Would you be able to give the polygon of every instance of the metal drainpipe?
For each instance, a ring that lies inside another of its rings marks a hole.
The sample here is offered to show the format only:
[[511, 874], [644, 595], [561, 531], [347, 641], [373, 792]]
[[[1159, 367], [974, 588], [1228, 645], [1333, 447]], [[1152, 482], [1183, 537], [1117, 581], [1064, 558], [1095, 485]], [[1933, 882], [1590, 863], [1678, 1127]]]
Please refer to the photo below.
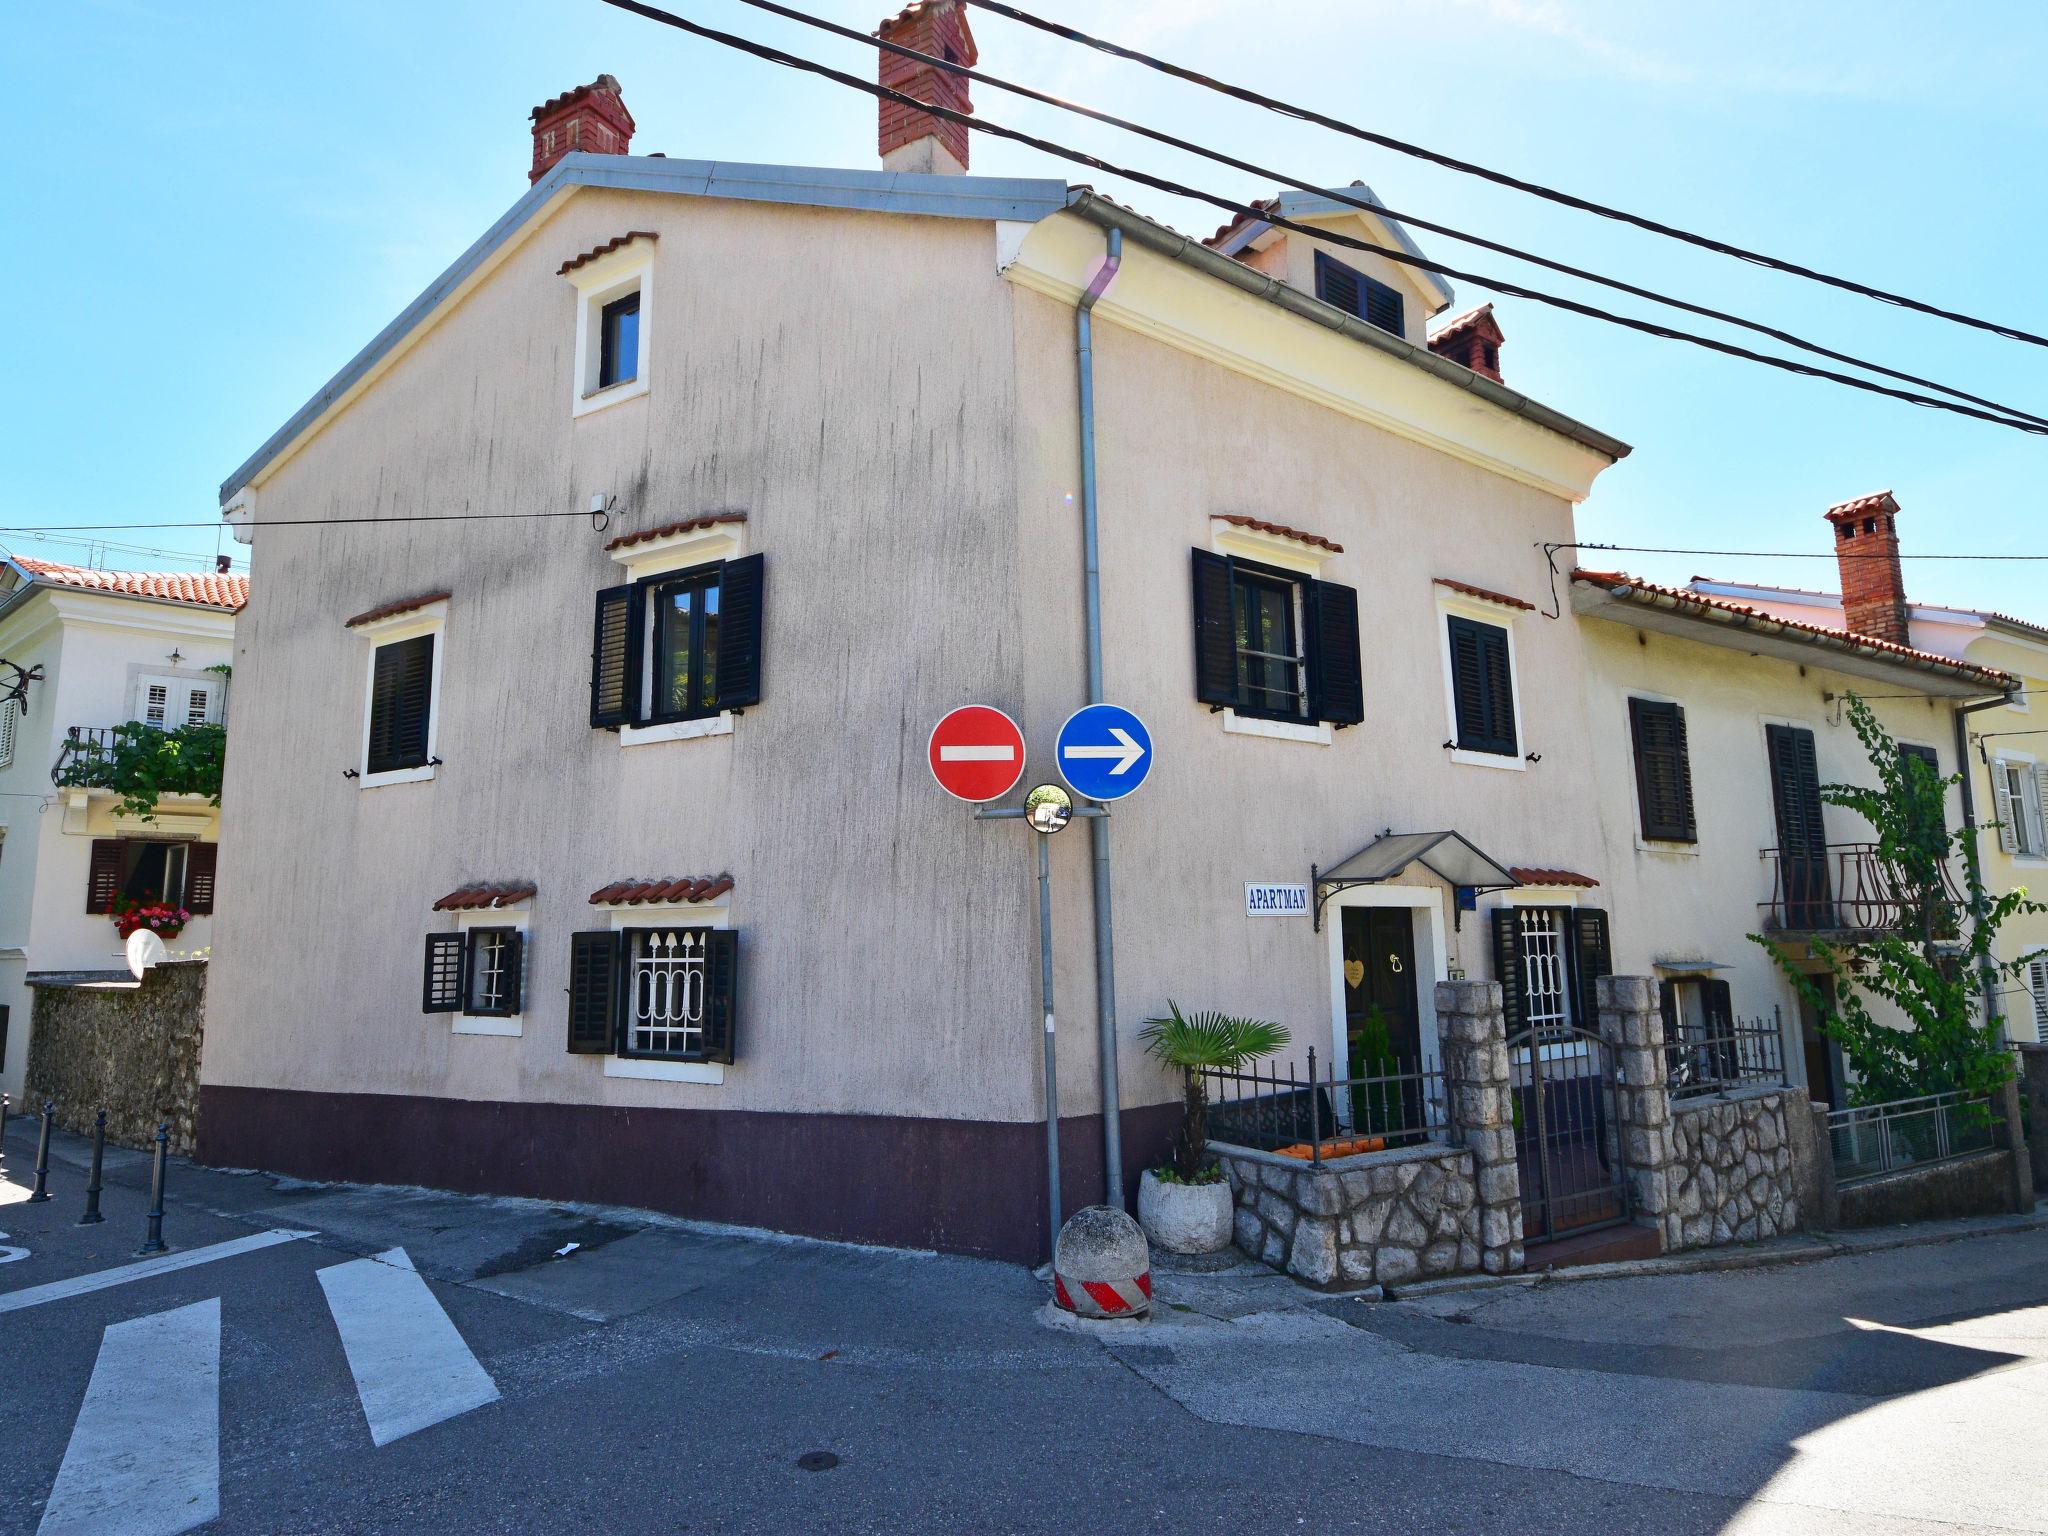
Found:
[[[1953, 722], [1964, 826], [1972, 830], [1977, 829], [1965, 715], [2007, 704], [2011, 695], [2001, 696], [1953, 706]], [[1985, 914], [1981, 866], [1974, 836], [1966, 842], [1966, 856], [1971, 880], [1973, 918], [1981, 924]], [[1979, 957], [1980, 982], [1987, 1020], [1997, 1015], [1998, 985], [1995, 967], [1988, 955]]]
[[[1077, 352], [1088, 703], [1104, 702], [1103, 682], [1094, 391], [1092, 360], [1092, 309], [1119, 271], [1123, 231], [1113, 227], [1107, 231], [1105, 260], [1081, 295], [1077, 307]], [[1111, 901], [1110, 817], [1090, 817], [1102, 1115], [1104, 1140], [1105, 1204], [1120, 1209], [1124, 1207]]]

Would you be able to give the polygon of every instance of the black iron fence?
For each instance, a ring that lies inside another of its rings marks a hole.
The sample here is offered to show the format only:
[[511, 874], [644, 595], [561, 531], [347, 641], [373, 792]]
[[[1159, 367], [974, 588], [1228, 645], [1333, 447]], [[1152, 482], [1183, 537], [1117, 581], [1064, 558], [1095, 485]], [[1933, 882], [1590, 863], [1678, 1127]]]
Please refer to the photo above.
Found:
[[100, 769], [109, 768], [114, 761], [117, 727], [93, 727], [71, 726], [51, 771], [52, 784], [72, 784], [92, 787]]
[[1910, 1167], [1939, 1162], [1996, 1147], [1999, 1117], [1989, 1098], [1947, 1092], [1831, 1111], [1828, 1121], [1838, 1187], [1852, 1185]]
[[1330, 1061], [1319, 1066], [1316, 1050], [1310, 1048], [1305, 1073], [1293, 1066], [1231, 1070], [1211, 1068], [1197, 1072], [1208, 1099], [1209, 1140], [1302, 1158], [1314, 1165], [1333, 1158], [1445, 1140], [1449, 1116], [1442, 1068], [1425, 1058], [1382, 1058], [1376, 1071], [1339, 1077]]
[[1681, 1025], [1677, 1038], [1665, 1042], [1668, 1080], [1673, 1099], [1684, 1099], [1739, 1089], [1787, 1084], [1782, 1017], [1775, 1008], [1769, 1019], [1717, 1021], [1710, 1031], [1692, 1031]]

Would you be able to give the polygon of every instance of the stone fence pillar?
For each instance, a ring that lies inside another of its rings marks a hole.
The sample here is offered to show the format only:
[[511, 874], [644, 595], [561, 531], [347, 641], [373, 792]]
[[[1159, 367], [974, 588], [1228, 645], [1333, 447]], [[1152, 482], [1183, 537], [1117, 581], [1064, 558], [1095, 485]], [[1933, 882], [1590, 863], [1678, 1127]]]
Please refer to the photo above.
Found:
[[1682, 1217], [1677, 1209], [1678, 1177], [1662, 1019], [1655, 982], [1648, 977], [1608, 976], [1595, 982], [1600, 1034], [1613, 1057], [1614, 1083], [1609, 1139], [1620, 1155], [1636, 1217], [1659, 1228], [1666, 1252], [1678, 1250], [1683, 1240]]
[[2033, 1184], [2036, 1190], [2048, 1189], [2048, 1044], [2024, 1043], [2017, 1046], [2019, 1058], [2019, 1090], [2027, 1101], [2029, 1150]]
[[1512, 1118], [1512, 1091], [1500, 986], [1495, 982], [1447, 981], [1435, 984], [1435, 1005], [1450, 1120], [1455, 1139], [1472, 1153], [1479, 1220], [1481, 1269], [1493, 1275], [1521, 1270], [1523, 1263], [1523, 1232], [1518, 1164]]

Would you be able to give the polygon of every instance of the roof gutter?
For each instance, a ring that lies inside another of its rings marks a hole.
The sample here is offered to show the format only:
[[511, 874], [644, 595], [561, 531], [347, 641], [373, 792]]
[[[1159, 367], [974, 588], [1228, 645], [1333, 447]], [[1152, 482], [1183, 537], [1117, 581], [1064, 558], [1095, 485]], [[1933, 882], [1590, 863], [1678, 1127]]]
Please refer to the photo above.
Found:
[[1226, 282], [1251, 295], [1420, 368], [1447, 383], [1477, 395], [1491, 404], [1564, 436], [1616, 462], [1631, 453], [1631, 446], [1415, 344], [1378, 328], [1119, 205], [1083, 186], [1069, 191], [1068, 210], [1106, 229], [1119, 230], [1132, 242]]
[[1851, 640], [1761, 616], [1743, 615], [1707, 603], [1691, 603], [1667, 594], [1634, 585], [1613, 586], [1576, 577], [1576, 584], [1587, 586], [1619, 600], [1681, 614], [1685, 617], [1787, 639], [1814, 647], [1928, 673], [1948, 673], [1965, 680], [2001, 689], [2000, 699], [2008, 696], [2015, 681], [2002, 672], [1957, 662], [1919, 657], [1857, 643]]

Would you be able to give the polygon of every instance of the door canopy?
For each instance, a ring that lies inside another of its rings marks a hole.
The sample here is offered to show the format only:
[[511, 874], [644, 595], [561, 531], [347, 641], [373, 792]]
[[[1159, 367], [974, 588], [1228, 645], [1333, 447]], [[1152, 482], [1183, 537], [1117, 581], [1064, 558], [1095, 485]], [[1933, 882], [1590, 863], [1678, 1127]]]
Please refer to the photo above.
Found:
[[1312, 864], [1311, 881], [1314, 897], [1314, 926], [1319, 932], [1321, 912], [1329, 897], [1349, 887], [1386, 883], [1416, 863], [1460, 891], [1474, 892], [1512, 888], [1522, 883], [1457, 831], [1394, 833], [1391, 829], [1325, 871]]

